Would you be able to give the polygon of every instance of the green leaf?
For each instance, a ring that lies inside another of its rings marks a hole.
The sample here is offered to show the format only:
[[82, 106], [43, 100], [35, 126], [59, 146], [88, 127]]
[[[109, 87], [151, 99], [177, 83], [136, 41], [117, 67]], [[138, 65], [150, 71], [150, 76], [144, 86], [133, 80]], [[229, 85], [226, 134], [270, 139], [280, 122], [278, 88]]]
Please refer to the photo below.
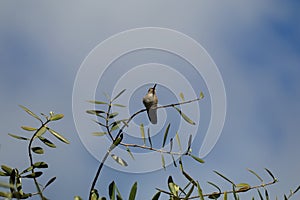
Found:
[[20, 177], [16, 177], [16, 188], [18, 192], [20, 195], [24, 195], [24, 193], [22, 189], [22, 181]]
[[265, 168], [265, 169], [272, 178], [275, 183], [277, 180], [274, 176], [269, 169]]
[[83, 199], [79, 196], [76, 196], [75, 195], [74, 200], [81, 200]]
[[269, 197], [268, 192], [265, 188], [265, 194], [266, 200], [269, 200]]
[[300, 184], [295, 190], [293, 193], [293, 194], [297, 193], [300, 189]]
[[5, 188], [14, 188], [14, 185], [6, 183], [0, 182], [0, 187]]
[[127, 161], [125, 161], [121, 158], [115, 155], [116, 154], [111, 154], [111, 157], [119, 164], [123, 166], [127, 166], [129, 165], [125, 162]]
[[174, 107], [179, 113], [184, 120], [189, 123], [193, 125], [197, 124], [193, 121], [179, 109], [180, 108]]
[[159, 199], [161, 192], [157, 192], [152, 198], [152, 200], [159, 200]]
[[51, 116], [49, 120], [52, 121], [54, 121], [62, 119], [64, 116], [63, 114], [56, 114], [52, 116]]
[[215, 184], [211, 182], [208, 182], [208, 184], [209, 184], [216, 188], [219, 192], [220, 193], [221, 193], [221, 189]]
[[115, 100], [127, 90], [125, 89], [122, 90], [122, 91], [115, 96], [112, 100], [112, 102]]
[[211, 194], [207, 197], [210, 199], [218, 199], [220, 197], [220, 193], [215, 192]]
[[179, 95], [182, 101], [185, 101], [184, 94], [181, 92]]
[[123, 139], [123, 134], [122, 134], [112, 143], [114, 144], [110, 147], [110, 151], [111, 151], [121, 143]]
[[47, 127], [48, 131], [58, 139], [63, 142], [67, 144], [70, 144], [70, 142], [64, 137], [55, 131]]
[[180, 151], [182, 151], [182, 148], [180, 140], [178, 133], [177, 131], [175, 137], [179, 147]]
[[185, 197], [185, 199], [188, 199], [192, 193], [194, 189], [194, 185], [192, 185], [192, 186], [188, 192]]
[[0, 195], [1, 197], [5, 197], [11, 199], [12, 195], [11, 193], [5, 192], [1, 192], [0, 190]]
[[92, 135], [95, 136], [103, 136], [107, 134], [107, 132], [93, 132]]
[[165, 131], [163, 140], [162, 149], [165, 145], [165, 144], [169, 131], [170, 126], [170, 122], [167, 126], [167, 127]]
[[[0, 176], [8, 176], [10, 175], [2, 171], [0, 171]], [[1, 183], [1, 182], [0, 181], [0, 183]]]
[[257, 173], [250, 169], [247, 170], [254, 175], [262, 182], [263, 182], [263, 180]]
[[123, 107], [127, 107], [125, 105], [119, 104], [112, 104], [112, 106]]
[[31, 166], [27, 168], [20, 173], [20, 175], [21, 175], [28, 172], [32, 171], [34, 168], [35, 167]]
[[129, 199], [130, 200], [135, 200], [136, 195], [137, 191], [137, 182], [135, 182], [132, 187], [130, 192]]
[[173, 144], [173, 138], [171, 138], [170, 141], [170, 148], [169, 152], [172, 152]]
[[56, 177], [52, 177], [46, 184], [44, 187], [44, 190], [46, 188], [53, 183], [56, 179]]
[[145, 135], [144, 126], [142, 123], [140, 126], [140, 131], [142, 139], [143, 139], [144, 145], [146, 144]]
[[49, 140], [41, 136], [37, 137], [46, 145], [52, 148], [56, 148], [56, 145]]
[[43, 126], [39, 128], [35, 134], [35, 138], [41, 136], [46, 132], [47, 128], [46, 126]]
[[39, 154], [44, 154], [44, 152], [43, 148], [39, 147], [32, 147], [31, 149], [34, 153]]
[[36, 168], [48, 168], [48, 164], [44, 162], [37, 162], [33, 164], [33, 167]]
[[191, 149], [192, 139], [192, 135], [190, 134], [188, 142], [187, 155], [189, 153]]
[[107, 113], [105, 111], [101, 110], [87, 110], [86, 113], [94, 115], [98, 115], [99, 117], [100, 114]]
[[95, 189], [94, 188], [91, 192], [91, 199], [89, 200], [98, 200], [99, 196], [98, 191]]
[[251, 189], [251, 186], [249, 184], [245, 183], [240, 183], [235, 186], [239, 189], [236, 191], [241, 192], [245, 192]]
[[229, 182], [234, 186], [235, 186], [235, 183], [228, 178], [222, 174], [216, 171], [214, 171], [214, 172], [224, 179]]
[[30, 174], [29, 174], [25, 176], [21, 176], [24, 178], [35, 178], [39, 177], [44, 173], [42, 172], [35, 172]]
[[202, 159], [191, 154], [190, 155], [194, 160], [198, 161], [198, 162], [203, 164], [205, 161]]
[[197, 187], [198, 195], [200, 199], [200, 200], [204, 200], [204, 198], [202, 190], [198, 181], [195, 183], [197, 183]]
[[27, 126], [21, 126], [22, 129], [28, 131], [35, 131], [38, 129], [33, 127]]
[[172, 159], [174, 167], [178, 167], [177, 166], [174, 156], [171, 154]]
[[196, 183], [196, 182], [188, 173], [183, 170], [182, 172], [183, 174], [187, 179], [188, 180], [190, 180], [188, 181], [195, 185]]
[[21, 140], [31, 140], [28, 138], [19, 136], [9, 133], [8, 134], [8, 135], [14, 138]]
[[259, 189], [257, 189], [257, 191], [261, 200], [265, 200], [264, 199]]
[[[9, 185], [10, 184], [14, 185], [15, 183], [16, 178], [17, 174], [16, 171], [17, 173], [16, 169], [13, 169], [10, 175], [9, 181]], [[11, 193], [12, 193], [16, 190], [13, 188], [10, 189]]]
[[235, 189], [235, 185], [232, 185], [232, 189], [234, 198], [235, 200], [239, 200], [239, 197]]
[[165, 162], [165, 160], [163, 154], [161, 154], [162, 167], [165, 169], [166, 169]]
[[176, 184], [174, 182], [171, 175], [170, 177], [169, 175], [168, 181], [168, 185], [169, 189], [173, 196], [174, 195], [176, 197], [178, 197], [179, 186]]
[[149, 143], [151, 148], [152, 148], [152, 144], [150, 132], [150, 131], [149, 127], [147, 130], [148, 138]]
[[42, 121], [37, 115], [27, 108], [25, 106], [19, 105], [23, 110], [33, 117], [37, 119], [42, 123]]
[[109, 186], [109, 194], [110, 200], [115, 200], [115, 194], [116, 186], [114, 181], [112, 181]]
[[227, 200], [227, 192], [225, 190], [224, 195], [224, 196], [223, 200]]
[[89, 103], [96, 104], [109, 104], [107, 103], [102, 101], [88, 100]]
[[199, 98], [202, 99], [204, 98], [204, 96], [203, 92], [200, 92]]
[[11, 174], [13, 170], [12, 168], [6, 165], [1, 165], [1, 169], [9, 175], [11, 175]]
[[127, 146], [126, 149], [126, 150], [129, 154], [132, 159], [135, 160], [135, 159], [131, 151]]
[[120, 125], [121, 121], [116, 121], [112, 123], [111, 124], [111, 129], [109, 130], [113, 131], [118, 129], [119, 127], [119, 123]]
[[110, 119], [114, 118], [115, 117], [119, 114], [118, 112], [114, 112], [112, 113], [107, 117]]

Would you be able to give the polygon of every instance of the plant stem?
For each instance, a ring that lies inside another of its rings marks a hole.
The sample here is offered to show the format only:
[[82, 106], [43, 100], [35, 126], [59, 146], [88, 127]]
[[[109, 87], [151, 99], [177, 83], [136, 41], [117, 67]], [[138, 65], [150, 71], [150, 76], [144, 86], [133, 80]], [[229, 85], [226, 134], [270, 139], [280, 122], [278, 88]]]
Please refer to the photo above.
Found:
[[[42, 123], [41, 127], [38, 129], [37, 130], [33, 135], [30, 140], [28, 147], [28, 152], [30, 161], [30, 165], [32, 166], [34, 165], [33, 161], [33, 157], [31, 152], [32, 144], [37, 134], [46, 124], [50, 122], [50, 120], [48, 120], [44, 123]], [[34, 182], [39, 195], [40, 195], [40, 196], [42, 200], [47, 198], [43, 197], [42, 191], [40, 187], [38, 182], [37, 181], [36, 177], [33, 177]], [[31, 172], [34, 173], [35, 173], [34, 168], [32, 168]]]
[[89, 197], [88, 199], [91, 200], [92, 191], [94, 190], [96, 183], [99, 177], [101, 171], [110, 153], [113, 146], [113, 143], [109, 149], [108, 149], [101, 162], [99, 166], [93, 181], [91, 187]]

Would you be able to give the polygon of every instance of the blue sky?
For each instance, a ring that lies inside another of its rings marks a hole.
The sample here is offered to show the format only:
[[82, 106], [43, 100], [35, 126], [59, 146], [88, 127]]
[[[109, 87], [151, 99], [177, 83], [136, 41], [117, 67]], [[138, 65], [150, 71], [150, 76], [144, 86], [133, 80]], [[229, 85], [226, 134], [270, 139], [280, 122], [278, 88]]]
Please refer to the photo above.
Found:
[[[268, 167], [281, 181], [270, 188], [273, 200], [275, 194], [282, 198], [282, 194], [299, 185], [300, 181], [296, 178], [300, 167], [298, 156], [300, 150], [299, 143], [300, 99], [299, 84], [300, 42], [299, 38], [300, 32], [298, 8], [300, 3], [296, 1], [243, 1], [232, 0], [225, 2], [204, 0], [185, 3], [175, 3], [171, 1], [160, 1], [142, 2], [138, 1], [120, 2], [100, 2], [89, 1], [76, 3], [69, 1], [57, 3], [52, 2], [18, 1], [1, 1], [0, 6], [0, 117], [1, 121], [0, 140], [0, 163], [23, 168], [27, 166], [28, 160], [24, 159], [26, 144], [8, 138], [7, 133], [25, 134], [19, 127], [23, 125], [39, 125], [19, 108], [19, 104], [25, 105], [37, 113], [51, 111], [65, 113], [65, 119], [51, 126], [71, 140], [70, 146], [57, 142], [58, 148], [52, 151], [47, 150], [45, 160], [50, 163], [50, 168], [46, 173], [45, 179], [57, 174], [58, 180], [45, 193], [52, 199], [71, 199], [76, 195], [86, 197], [98, 163], [85, 148], [81, 142], [74, 124], [72, 110], [72, 93], [76, 75], [83, 61], [93, 48], [110, 36], [129, 29], [153, 26], [177, 30], [191, 37], [204, 47], [217, 65], [224, 81], [227, 99], [227, 114], [224, 128], [221, 136], [213, 150], [205, 158], [206, 163], [200, 166], [188, 161], [186, 165], [187, 170], [210, 192], [210, 187], [205, 185], [205, 181], [214, 181], [221, 185], [227, 185], [212, 173], [213, 169], [219, 171], [239, 182], [249, 181], [253, 185], [256, 180], [245, 169], [250, 168], [264, 175], [263, 168]], [[168, 175], [173, 174], [178, 183], [184, 180], [171, 165], [166, 171], [162, 170], [141, 174], [124, 173], [105, 166], [100, 182], [106, 187], [101, 189], [101, 194], [106, 194], [108, 184], [114, 179], [126, 197], [130, 187], [135, 181], [139, 181], [138, 199], [147, 199], [155, 193], [155, 187], [165, 188]], [[120, 70], [151, 62], [167, 64], [177, 69], [187, 76], [196, 92], [202, 89], [207, 92], [202, 79], [194, 76], [188, 65], [179, 59], [165, 53], [152, 51], [145, 51], [125, 56], [115, 63], [109, 73], [119, 78], [122, 74]], [[208, 126], [210, 98], [205, 98], [203, 104], [199, 104], [203, 110], [203, 125], [201, 132]], [[200, 133], [193, 143], [196, 149], [203, 138]], [[136, 91], [135, 95], [144, 95], [145, 86]], [[99, 91], [112, 87], [99, 85]], [[141, 104], [129, 108], [135, 110], [140, 108]], [[165, 98], [161, 97], [161, 103], [165, 102]]]

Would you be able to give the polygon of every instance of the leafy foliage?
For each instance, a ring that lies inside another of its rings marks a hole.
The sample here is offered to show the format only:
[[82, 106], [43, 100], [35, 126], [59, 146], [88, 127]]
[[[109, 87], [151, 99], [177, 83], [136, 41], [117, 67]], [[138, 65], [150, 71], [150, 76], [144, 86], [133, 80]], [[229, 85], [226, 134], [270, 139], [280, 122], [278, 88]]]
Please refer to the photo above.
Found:
[[[203, 164], [204, 160], [192, 154], [192, 135], [189, 135], [187, 146], [184, 150], [178, 132], [171, 134], [171, 122], [166, 127], [160, 144], [155, 144], [151, 138], [150, 128], [147, 129], [147, 141], [146, 139], [145, 128], [143, 124], [140, 125], [139, 130], [142, 138], [140, 143], [130, 144], [123, 142], [125, 136], [124, 131], [129, 125], [132, 119], [142, 112], [146, 111], [146, 109], [139, 110], [127, 119], [118, 119], [118, 112], [112, 112], [112, 107], [127, 108], [122, 104], [116, 103], [117, 99], [127, 90], [123, 89], [113, 98], [106, 94], [107, 102], [101, 101], [91, 100], [87, 102], [103, 107], [101, 109], [87, 110], [86, 113], [97, 116], [97, 121], [94, 121], [104, 130], [93, 132], [92, 136], [107, 136], [111, 139], [111, 144], [101, 162], [95, 176], [89, 192], [89, 200], [119, 200], [124, 199], [114, 180], [108, 186], [108, 197], [100, 197], [98, 192], [95, 186], [101, 172], [104, 164], [109, 157], [115, 161], [120, 165], [125, 167], [129, 165], [123, 158], [113, 153], [114, 149], [118, 146], [123, 146], [133, 160], [134, 158], [130, 148], [138, 148], [149, 151], [153, 151], [161, 155], [161, 166], [166, 170], [165, 156], [170, 156], [173, 161], [174, 167], [179, 169], [179, 171], [186, 181], [186, 185], [177, 184], [171, 174], [167, 180], [167, 189], [156, 188], [157, 192], [153, 195], [152, 200], [167, 199], [174, 200], [203, 199], [228, 199], [231, 194], [234, 200], [240, 199], [239, 194], [247, 192], [252, 190], [257, 191], [258, 198], [262, 200], [271, 198], [267, 187], [278, 182], [278, 180], [269, 169], [265, 169], [271, 180], [266, 181], [254, 171], [248, 168], [248, 172], [252, 174], [258, 179], [259, 183], [255, 185], [251, 185], [247, 182], [237, 183], [218, 171], [213, 171], [217, 176], [228, 183], [231, 189], [225, 190], [213, 182], [207, 182], [215, 191], [210, 193], [205, 193], [197, 180], [192, 177], [184, 167], [182, 156], [189, 157], [198, 164]], [[5, 190], [0, 192], [0, 197], [8, 199], [26, 199], [34, 196], [38, 196], [43, 200], [47, 199], [44, 195], [43, 191], [56, 181], [56, 177], [50, 178], [45, 184], [41, 184], [38, 180], [49, 166], [45, 161], [34, 161], [32, 153], [39, 156], [45, 153], [43, 145], [53, 148], [57, 148], [55, 144], [47, 138], [48, 134], [66, 144], [71, 143], [64, 136], [49, 127], [48, 124], [62, 119], [65, 115], [51, 112], [47, 115], [43, 114], [39, 116], [24, 106], [20, 106], [26, 113], [37, 120], [42, 124], [39, 127], [21, 126], [22, 130], [33, 133], [30, 138], [9, 133], [8, 135], [16, 139], [28, 142], [28, 154], [30, 165], [26, 168], [22, 170], [5, 165], [1, 165], [0, 176], [7, 177], [8, 183], [0, 183], [0, 187]], [[158, 107], [156, 109], [173, 107], [184, 120], [191, 125], [197, 124], [191, 119], [177, 106], [198, 101], [205, 97], [201, 91], [199, 98], [186, 101], [183, 93], [179, 94], [181, 102]], [[36, 192], [28, 192], [23, 191], [22, 179], [27, 179], [32, 180], [36, 188]], [[136, 200], [138, 191], [138, 183], [134, 182], [129, 192], [128, 200]], [[300, 189], [299, 185], [295, 190], [291, 190], [289, 194], [282, 197], [285, 199], [291, 199]], [[174, 145], [177, 145], [179, 152], [172, 151]], [[166, 143], [169, 139], [170, 143], [169, 148], [166, 150]], [[75, 196], [73, 200], [82, 200], [80, 196]], [[173, 134], [177, 143], [173, 145]], [[155, 148], [158, 146], [162, 148]]]
[[[23, 110], [31, 116], [38, 120], [41, 124], [41, 126], [37, 128], [29, 126], [21, 126], [22, 129], [33, 133], [30, 139], [29, 138], [12, 134], [7, 134], [15, 139], [29, 141], [28, 147], [28, 151], [30, 166], [23, 170], [18, 170], [20, 169], [10, 167], [6, 165], [1, 165], [0, 175], [8, 177], [9, 183], [0, 185], [10, 189], [6, 192], [0, 191], [0, 197], [4, 197], [9, 199], [13, 198], [20, 199], [26, 199], [35, 195], [39, 195], [42, 200], [47, 200], [43, 193], [44, 190], [56, 180], [56, 177], [51, 178], [44, 186], [36, 180], [43, 175], [43, 169], [48, 169], [48, 165], [45, 161], [33, 162], [33, 158], [32, 153], [39, 154], [44, 154], [44, 149], [40, 146], [32, 146], [34, 142], [38, 139], [43, 143], [48, 146], [54, 148], [57, 146], [53, 143], [41, 135], [45, 135], [46, 131], [53, 135], [58, 139], [65, 143], [69, 144], [68, 140], [60, 134], [47, 126], [49, 122], [61, 120], [64, 116], [63, 114], [55, 114], [52, 112], [50, 112], [49, 116], [42, 114], [45, 119], [44, 121], [37, 115], [26, 107], [24, 106], [20, 106]], [[36, 187], [37, 192], [24, 192], [23, 189], [22, 179], [32, 179]], [[18, 172], [21, 171], [21, 173]]]

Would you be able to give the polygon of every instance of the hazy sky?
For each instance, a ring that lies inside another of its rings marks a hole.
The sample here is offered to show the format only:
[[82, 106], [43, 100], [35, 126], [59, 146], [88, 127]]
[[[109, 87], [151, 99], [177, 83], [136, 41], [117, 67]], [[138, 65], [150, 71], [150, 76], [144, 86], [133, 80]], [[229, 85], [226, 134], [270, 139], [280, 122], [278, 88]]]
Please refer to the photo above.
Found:
[[[270, 187], [271, 199], [275, 199], [275, 194], [280, 197], [300, 184], [298, 177], [300, 165], [299, 155], [300, 127], [300, 90], [296, 87], [300, 86], [300, 45], [299, 2], [295, 1], [215, 1], [205, 0], [180, 3], [172, 1], [133, 1], [121, 2], [87, 1], [83, 2], [63, 1], [56, 3], [52, 1], [1, 1], [0, 6], [0, 126], [0, 163], [15, 167], [26, 168], [28, 164], [26, 149], [26, 143], [11, 139], [6, 133], [25, 134], [19, 127], [23, 125], [37, 126], [39, 124], [19, 108], [19, 104], [25, 105], [37, 113], [52, 111], [65, 114], [65, 119], [51, 126], [70, 140], [71, 144], [67, 145], [57, 142], [57, 149], [47, 149], [46, 156], [35, 159], [45, 159], [51, 167], [45, 173], [45, 180], [56, 175], [58, 180], [45, 192], [50, 199], [71, 199], [76, 195], [87, 198], [91, 182], [99, 162], [88, 152], [81, 141], [73, 119], [72, 102], [72, 94], [76, 76], [83, 61], [96, 46], [111, 36], [130, 29], [146, 27], [158, 27], [172, 29], [187, 35], [202, 45], [217, 65], [224, 82], [227, 99], [227, 114], [223, 131], [215, 147], [205, 158], [206, 163], [200, 166], [186, 158], [185, 166], [188, 172], [198, 179], [207, 192], [211, 192], [212, 188], [205, 181], [213, 181], [230, 190], [230, 186], [214, 174], [213, 170], [219, 171], [238, 182], [258, 183], [255, 178], [245, 170], [249, 168], [268, 178], [263, 168], [269, 168], [279, 179], [279, 183]], [[211, 99], [202, 77], [193, 70], [192, 65], [178, 57], [166, 52], [148, 49], [129, 53], [112, 63], [98, 84], [96, 98], [102, 98], [103, 91], [111, 91], [124, 74], [135, 67], [149, 63], [160, 63], [175, 69], [187, 79], [195, 93], [204, 90], [205, 99], [197, 105], [202, 109], [197, 136], [193, 143], [194, 149], [198, 152], [209, 123]], [[156, 187], [167, 188], [167, 178], [171, 173], [179, 183], [185, 180], [171, 164], [166, 170], [135, 174], [105, 167], [97, 185], [103, 195], [107, 195], [107, 185], [114, 179], [126, 199], [132, 183], [138, 181], [138, 199], [149, 199], [155, 192]], [[142, 108], [141, 99], [149, 85], [139, 85], [135, 80], [125, 78], [121, 84], [135, 85], [136, 88], [126, 88], [130, 91], [136, 89], [129, 102], [130, 113]], [[171, 79], [169, 84], [157, 88], [161, 104], [174, 102], [179, 94], [169, 88], [180, 88], [182, 82]], [[96, 126], [91, 122], [86, 134], [92, 142], [97, 140], [90, 133]], [[147, 119], [144, 114], [134, 122], [147, 124]], [[114, 53], [115, 48], [111, 48], [105, 53]], [[90, 117], [83, 112], [82, 116], [90, 121]], [[248, 200], [252, 193], [241, 196]], [[168, 79], [171, 74], [160, 74]], [[189, 111], [187, 106], [187, 111], [192, 117], [194, 113]], [[161, 113], [161, 117], [172, 112]], [[161, 126], [166, 127], [168, 120]], [[153, 77], [153, 82], [157, 81], [157, 77]], [[82, 96], [83, 100], [91, 98]], [[180, 120], [173, 117], [167, 119]], [[29, 185], [27, 189], [35, 189]], [[176, 45], [179, 40], [173, 40]], [[175, 99], [168, 102], [171, 97]]]

